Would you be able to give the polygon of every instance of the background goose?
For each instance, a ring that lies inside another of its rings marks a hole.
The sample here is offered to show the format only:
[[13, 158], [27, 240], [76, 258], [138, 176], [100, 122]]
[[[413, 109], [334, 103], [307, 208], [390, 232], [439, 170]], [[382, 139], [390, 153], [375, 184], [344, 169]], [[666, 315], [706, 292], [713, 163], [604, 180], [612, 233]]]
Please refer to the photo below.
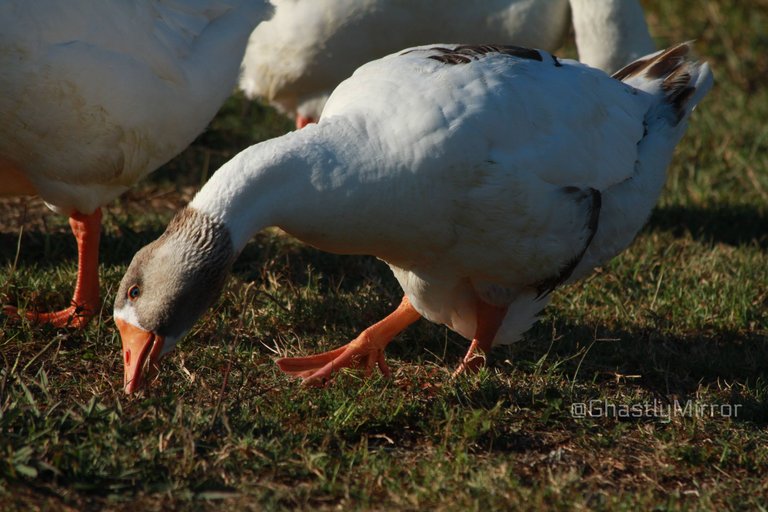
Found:
[[289, 115], [296, 116], [298, 128], [317, 119], [330, 92], [360, 65], [403, 48], [437, 41], [498, 42], [542, 48], [551, 51], [560, 47], [573, 25], [580, 60], [585, 63], [612, 72], [629, 62], [655, 50], [638, 0], [487, 0], [483, 1], [445, 0], [437, 3], [427, 0], [273, 0], [276, 10], [274, 18], [258, 26], [251, 36], [244, 62], [244, 71], [239, 84], [248, 97], [263, 97]]
[[[233, 89], [250, 31], [272, 11], [267, 2], [259, 0], [152, 0], [120, 1], [0, 0], [0, 195], [40, 195], [53, 210], [70, 217], [70, 223], [78, 244], [78, 276], [71, 307], [55, 313], [27, 314], [31, 319], [61, 325], [83, 326], [99, 307], [98, 259], [101, 207], [184, 149], [204, 128]], [[5, 312], [15, 314], [15, 308], [7, 307]]]
[[531, 326], [555, 287], [583, 276], [624, 249], [645, 222], [664, 184], [666, 168], [694, 107], [712, 86], [709, 66], [688, 60], [689, 45], [683, 44], [632, 63], [613, 77], [575, 62], [560, 60], [544, 51], [505, 46], [432, 45], [405, 50], [361, 67], [332, 94], [320, 123], [249, 148], [224, 165], [172, 221], [163, 235], [136, 254], [119, 287], [113, 312], [123, 341], [126, 392], [137, 390], [176, 343], [218, 296], [234, 259], [256, 232], [273, 225], [320, 249], [338, 253], [375, 255], [388, 263], [406, 294], [397, 310], [344, 347], [320, 355], [278, 360], [281, 369], [314, 384], [325, 380], [341, 367], [363, 365], [370, 371], [376, 364], [387, 374], [382, 352], [392, 337], [421, 316], [448, 326], [473, 342], [459, 370], [477, 368], [493, 344], [514, 342]]

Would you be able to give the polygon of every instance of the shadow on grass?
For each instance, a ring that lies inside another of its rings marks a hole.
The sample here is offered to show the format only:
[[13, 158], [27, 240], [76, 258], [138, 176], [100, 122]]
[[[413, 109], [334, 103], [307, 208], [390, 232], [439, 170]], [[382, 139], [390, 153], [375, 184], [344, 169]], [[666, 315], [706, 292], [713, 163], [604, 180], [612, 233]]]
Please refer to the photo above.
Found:
[[[527, 334], [525, 339], [511, 346], [494, 348], [489, 357], [490, 366], [505, 370], [520, 370], [528, 373], [555, 372], [578, 384], [595, 384], [599, 386], [621, 382], [630, 383], [661, 397], [692, 397], [704, 386], [730, 388], [734, 398], [742, 398], [739, 390], [743, 387], [758, 395], [768, 382], [768, 341], [761, 335], [725, 331], [676, 336], [651, 330], [615, 330], [576, 325], [555, 321], [556, 340], [552, 343], [552, 324], [539, 323]], [[394, 341], [386, 352], [404, 361], [430, 360], [450, 370], [459, 364], [469, 345], [468, 341], [453, 333], [448, 334], [448, 343], [441, 342], [438, 335], [429, 336], [424, 344], [416, 342], [426, 331], [405, 334], [407, 341]], [[768, 424], [768, 403], [755, 403], [744, 406], [751, 409], [749, 419]]]
[[763, 249], [768, 248], [768, 212], [763, 208], [755, 208], [754, 206], [721, 204], [707, 207], [673, 206], [657, 207], [653, 212], [645, 229], [672, 232], [677, 238], [689, 233], [695, 240], [713, 244], [720, 243], [736, 246], [755, 244]]
[[[34, 264], [43, 269], [50, 269], [58, 267], [64, 262], [71, 262], [75, 264], [77, 260], [77, 251], [75, 239], [71, 233], [67, 232], [50, 233], [32, 232], [27, 231], [22, 235], [18, 263], [19, 267], [30, 264]], [[163, 230], [157, 229], [144, 230], [139, 233], [123, 227], [120, 237], [103, 233], [101, 237], [99, 259], [101, 264], [112, 265], [127, 265], [138, 250], [148, 243], [160, 236]], [[18, 234], [0, 233], [0, 264], [14, 262], [19, 241]]]
[[[513, 346], [494, 350], [491, 359], [492, 363], [509, 359], [513, 367], [533, 370], [550, 368], [578, 383], [603, 387], [623, 382], [642, 388], [663, 402], [674, 399], [684, 400], [696, 397], [702, 386], [723, 390], [728, 394], [730, 403], [743, 405], [743, 412], [734, 420], [749, 421], [764, 425], [768, 423], [768, 404], [765, 400], [765, 389], [768, 382], [768, 340], [759, 334], [726, 331], [694, 333], [682, 336], [671, 335], [649, 329], [643, 330], [623, 329], [615, 330], [589, 327], [556, 321], [553, 324], [539, 324], [532, 329], [525, 340]], [[552, 326], [557, 334], [556, 340], [552, 342]], [[546, 355], [546, 362], [541, 362]]]
[[[673, 334], [661, 329], [633, 327], [613, 329], [554, 320], [538, 322], [523, 341], [512, 346], [493, 349], [490, 360], [499, 362], [510, 359], [513, 368], [535, 369], [543, 356], [547, 355], [545, 366], [553, 367], [570, 378], [577, 374], [577, 383], [607, 383], [622, 379], [661, 397], [691, 397], [703, 386], [732, 387], [734, 394], [743, 386], [752, 391], [768, 384], [768, 339], [756, 332], [703, 330], [681, 334]], [[349, 315], [337, 320], [330, 314], [324, 321], [331, 333], [349, 331], [353, 335], [390, 312], [400, 299], [401, 291], [393, 276], [376, 259], [331, 255], [298, 244], [290, 249], [292, 256], [285, 259], [291, 282], [298, 286], [307, 285], [307, 265], [324, 277], [318, 284], [329, 308], [339, 290], [355, 291], [365, 282], [373, 278], [380, 282], [375, 291], [380, 294], [374, 302], [368, 301], [364, 311], [356, 313], [355, 325], [351, 325]], [[422, 320], [405, 330], [387, 349], [389, 355], [408, 362], [430, 361], [451, 369], [457, 366], [469, 346], [468, 341], [444, 328]], [[247, 279], [256, 278], [251, 272], [265, 264], [260, 246], [255, 244], [243, 255], [241, 267], [235, 271]], [[742, 418], [768, 424], [768, 404], [735, 395], [734, 400], [744, 400], [746, 412]], [[759, 238], [759, 217], [751, 227], [730, 239], [734, 243], [752, 243]], [[553, 329], [557, 340], [552, 343]]]

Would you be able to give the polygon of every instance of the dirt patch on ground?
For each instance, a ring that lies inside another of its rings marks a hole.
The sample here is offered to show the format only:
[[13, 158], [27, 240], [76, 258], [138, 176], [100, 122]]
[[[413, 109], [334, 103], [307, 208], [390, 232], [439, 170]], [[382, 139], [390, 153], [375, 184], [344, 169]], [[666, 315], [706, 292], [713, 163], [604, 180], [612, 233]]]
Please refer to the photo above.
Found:
[[0, 198], [0, 233], [18, 233], [22, 225], [27, 230], [54, 232], [69, 229], [65, 223], [54, 219], [63, 217], [50, 210], [39, 197], [29, 196], [31, 197], [22, 197]]
[[[40, 197], [34, 196], [12, 197], [0, 198], [0, 234], [18, 234], [21, 227], [26, 232], [35, 232], [52, 234], [70, 231], [67, 219], [48, 208]], [[131, 190], [105, 207], [106, 212], [117, 215], [121, 214], [140, 217], [150, 212], [159, 213], [174, 212], [190, 202], [198, 187], [187, 186], [177, 187], [172, 183], [150, 183]]]

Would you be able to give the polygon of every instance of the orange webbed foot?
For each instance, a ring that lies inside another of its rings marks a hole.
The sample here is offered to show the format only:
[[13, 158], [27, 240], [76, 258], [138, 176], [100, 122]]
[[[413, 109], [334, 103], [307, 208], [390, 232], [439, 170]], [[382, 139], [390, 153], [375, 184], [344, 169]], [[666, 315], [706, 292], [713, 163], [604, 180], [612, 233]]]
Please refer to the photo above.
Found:
[[[47, 323], [57, 327], [66, 327], [83, 328], [98, 311], [100, 307], [99, 292], [98, 263], [98, 255], [101, 225], [101, 210], [97, 209], [94, 213], [87, 215], [75, 212], [70, 218], [70, 226], [76, 239], [78, 250], [78, 271], [76, 285], [71, 302], [71, 306], [60, 311], [43, 313], [31, 311], [24, 312], [24, 317], [35, 323]], [[4, 306], [3, 310], [4, 314], [11, 318], [20, 319], [18, 308], [11, 306]]]
[[304, 385], [321, 386], [342, 368], [363, 368], [366, 376], [370, 376], [377, 365], [384, 376], [389, 377], [391, 373], [384, 356], [384, 349], [396, 335], [420, 317], [405, 296], [398, 308], [384, 319], [363, 331], [357, 338], [346, 345], [330, 351], [306, 357], [282, 358], [276, 361], [280, 369], [287, 374], [295, 377], [302, 378]]
[[[80, 329], [85, 327], [90, 320], [95, 314], [97, 305], [82, 304], [80, 305], [73, 305], [60, 311], [43, 313], [28, 311], [23, 312], [23, 316], [32, 323], [41, 324], [49, 324], [58, 328], [68, 327]], [[20, 320], [21, 316], [18, 311], [18, 308], [11, 306], [3, 306], [3, 313], [10, 318]]]
[[346, 345], [330, 351], [306, 357], [286, 358], [278, 359], [276, 363], [282, 371], [289, 375], [303, 379], [303, 384], [307, 386], [320, 386], [327, 382], [333, 375], [343, 368], [349, 368], [364, 369], [366, 376], [370, 376], [376, 364], [384, 376], [389, 377], [391, 373], [385, 360], [383, 347], [378, 349], [377, 344], [388, 344], [382, 340], [371, 340], [365, 332], [357, 338]]
[[485, 366], [486, 360], [486, 355], [485, 351], [479, 348], [477, 341], [475, 338], [470, 346], [464, 358], [452, 375], [453, 379], [463, 374], [472, 374], [476, 373]]
[[454, 378], [462, 374], [475, 373], [485, 366], [486, 360], [486, 355], [492, 347], [493, 342], [508, 310], [507, 306], [503, 307], [495, 306], [478, 300], [477, 305], [477, 325], [474, 338], [462, 362], [452, 375]]

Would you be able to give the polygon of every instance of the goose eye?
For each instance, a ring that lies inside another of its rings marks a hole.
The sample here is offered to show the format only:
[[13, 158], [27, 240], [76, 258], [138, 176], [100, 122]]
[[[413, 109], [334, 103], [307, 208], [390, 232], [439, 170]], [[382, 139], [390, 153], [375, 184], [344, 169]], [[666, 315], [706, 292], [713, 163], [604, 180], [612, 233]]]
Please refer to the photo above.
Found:
[[130, 300], [134, 300], [139, 297], [140, 293], [140, 289], [138, 285], [134, 285], [129, 288], [127, 295]]

